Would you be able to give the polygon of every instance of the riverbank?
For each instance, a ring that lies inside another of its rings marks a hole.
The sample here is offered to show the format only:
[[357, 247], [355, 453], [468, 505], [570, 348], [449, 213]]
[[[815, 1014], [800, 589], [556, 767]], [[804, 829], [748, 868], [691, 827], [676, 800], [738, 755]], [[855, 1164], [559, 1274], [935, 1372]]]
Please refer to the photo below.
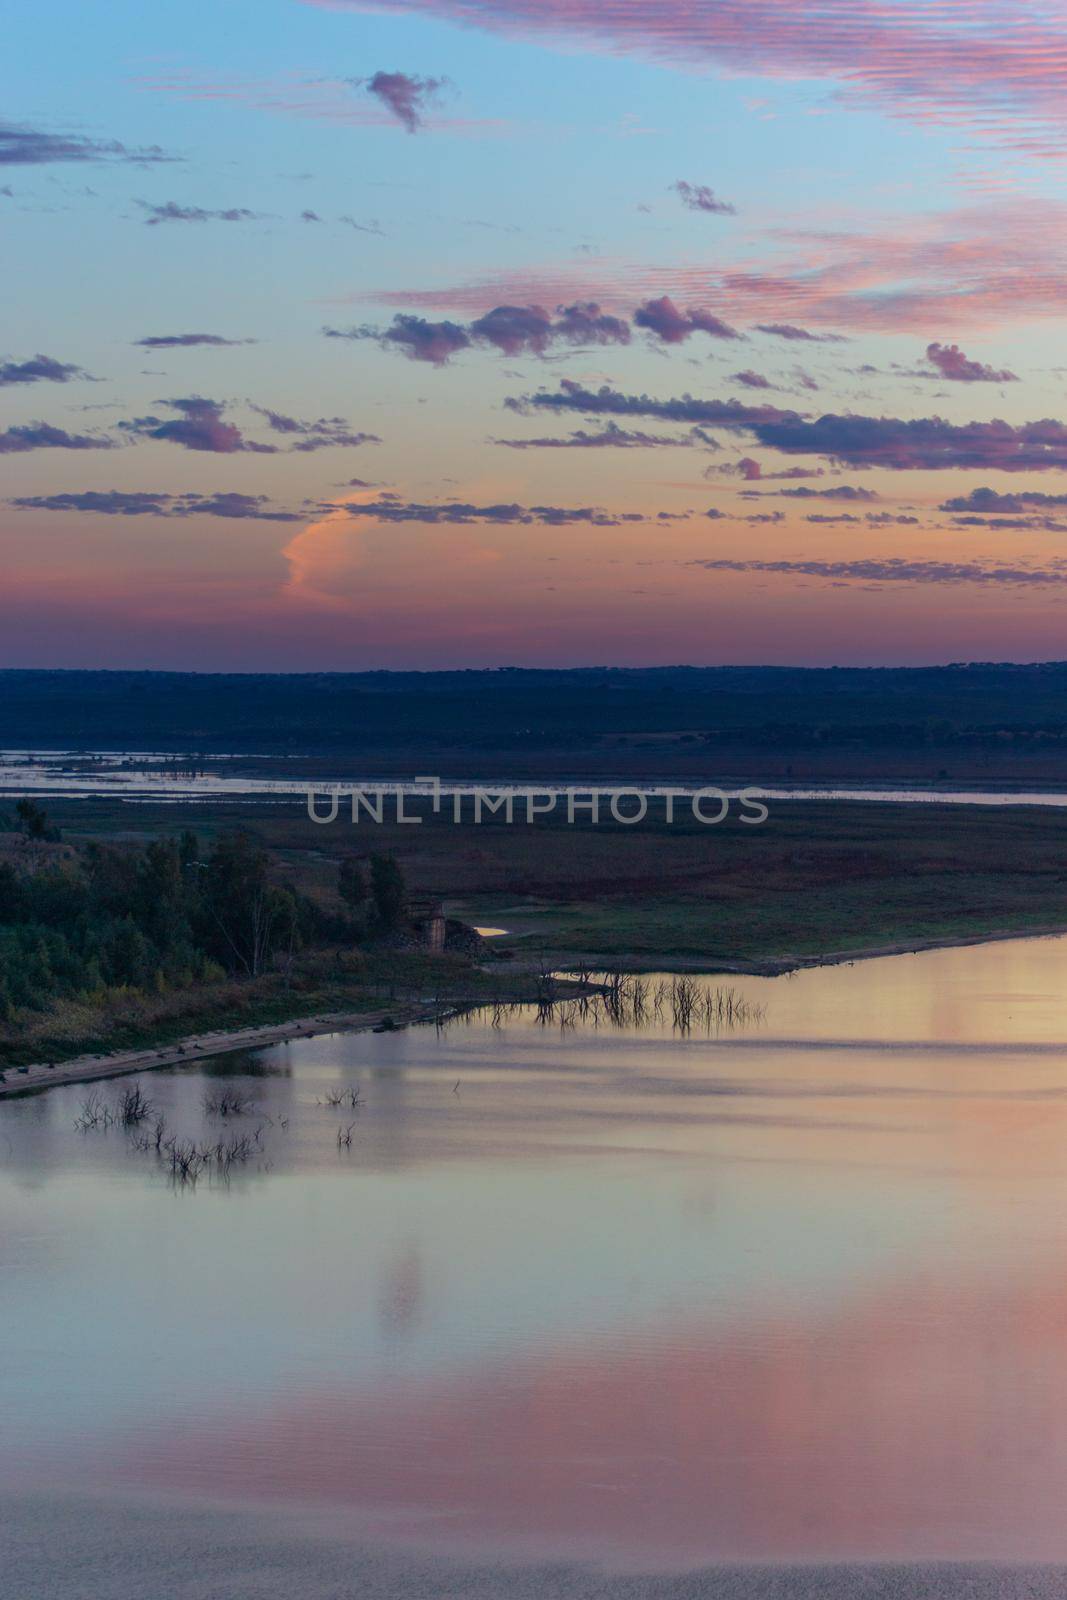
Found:
[[654, 959], [591, 952], [576, 957], [569, 952], [546, 953], [536, 962], [517, 960], [508, 966], [513, 983], [496, 992], [451, 999], [411, 999], [370, 1009], [344, 1009], [244, 1027], [203, 1030], [163, 1044], [84, 1054], [55, 1064], [44, 1061], [8, 1068], [0, 1078], [0, 1100], [65, 1085], [98, 1081], [148, 1071], [185, 1066], [223, 1054], [260, 1049], [322, 1034], [390, 1029], [440, 1020], [476, 1005], [534, 1004], [533, 994], [523, 979], [544, 973], [544, 963], [565, 971], [581, 971], [583, 980], [559, 982], [559, 998], [599, 986], [584, 975], [607, 971], [635, 973], [662, 972], [699, 972], [709, 977], [738, 975], [777, 977], [797, 971], [944, 949], [1020, 940], [1067, 936], [1067, 924], [1022, 930], [992, 930], [983, 935], [903, 941], [809, 957], [783, 955], [778, 959], [726, 962], [706, 958], [665, 956]]
[[608, 953], [558, 951], [539, 957], [538, 964], [515, 961], [513, 970], [535, 971], [542, 960], [557, 968], [572, 970], [641, 973], [659, 972], [670, 973], [696, 972], [709, 976], [784, 976], [797, 971], [944, 949], [1030, 939], [1067, 936], [1067, 920], [1061, 923], [1019, 928], [1000, 928], [978, 933], [904, 940], [827, 952], [817, 955], [784, 954], [780, 957], [728, 960], [708, 957], [668, 955], [653, 957]]
[[[412, 998], [370, 1008], [354, 1008], [296, 1016], [290, 1019], [240, 1027], [199, 1030], [182, 1038], [109, 1051], [89, 1052], [60, 1061], [43, 1060], [0, 1069], [0, 1100], [65, 1085], [98, 1081], [142, 1072], [184, 1066], [224, 1054], [265, 1048], [299, 1039], [340, 1032], [390, 1031], [416, 1024], [436, 1022], [478, 1005], [533, 1003], [535, 996], [531, 985], [516, 981], [507, 989], [481, 993], [473, 980], [464, 996]], [[590, 992], [600, 985], [564, 980], [555, 985], [558, 998]]]
[[139, 1072], [189, 1065], [221, 1054], [261, 1048], [328, 1033], [389, 1029], [437, 1019], [454, 1012], [455, 1005], [427, 1003], [391, 1006], [371, 1011], [340, 1012], [299, 1018], [284, 1023], [205, 1032], [156, 1048], [151, 1047], [84, 1055], [55, 1065], [45, 1062], [8, 1069], [0, 1083], [0, 1100], [57, 1086], [97, 1081]]

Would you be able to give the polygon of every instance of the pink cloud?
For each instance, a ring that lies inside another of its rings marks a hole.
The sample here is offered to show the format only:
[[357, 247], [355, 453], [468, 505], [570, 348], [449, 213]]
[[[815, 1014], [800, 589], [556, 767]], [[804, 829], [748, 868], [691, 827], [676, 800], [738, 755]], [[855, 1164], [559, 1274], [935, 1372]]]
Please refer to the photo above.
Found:
[[365, 84], [367, 92], [375, 96], [410, 133], [416, 132], [423, 124], [425, 110], [446, 82], [445, 78], [424, 78], [403, 73], [378, 71]]
[[[359, 91], [367, 86], [359, 79], [311, 77], [294, 71], [261, 78], [210, 77], [179, 70], [134, 78], [134, 86], [142, 92], [170, 95], [185, 101], [227, 104], [286, 117], [364, 127], [393, 125], [397, 114], [379, 92], [369, 96]], [[506, 134], [512, 131], [512, 125], [502, 119], [462, 117], [437, 113], [432, 118], [434, 131], [473, 136]], [[420, 116], [426, 111], [424, 102]]]
[[668, 344], [681, 343], [697, 332], [703, 332], [715, 338], [734, 339], [740, 337], [736, 330], [706, 309], [693, 307], [683, 312], [667, 294], [646, 302], [635, 311], [633, 318], [635, 326], [646, 329]]
[[620, 314], [643, 300], [702, 306], [707, 316], [794, 338], [810, 328], [910, 332], [929, 338], [931, 325], [943, 329], [999, 327], [1061, 318], [1067, 299], [1067, 202], [1044, 199], [1005, 199], [908, 219], [838, 230], [804, 227], [776, 228], [758, 239], [747, 259], [738, 257], [721, 267], [599, 259], [594, 264], [554, 263], [501, 272], [431, 289], [388, 288], [360, 298], [416, 309], [460, 310], [475, 315], [496, 304], [592, 299]]
[[430, 15], [499, 32], [581, 39], [608, 52], [631, 53], [689, 71], [708, 70], [797, 81], [819, 79], [838, 83], [843, 100], [872, 104], [915, 122], [966, 128], [1036, 156], [1063, 156], [1061, 131], [1067, 119], [1067, 26], [1054, 8], [1019, 5], [1006, 0], [840, 0], [824, 0], [815, 20], [808, 0], [373, 0], [308, 0], [311, 4]]
[[1015, 374], [1006, 370], [998, 370], [967, 357], [957, 345], [944, 345], [934, 342], [927, 346], [926, 357], [942, 377], [950, 381], [963, 382], [986, 382], [1001, 383], [1018, 381]]

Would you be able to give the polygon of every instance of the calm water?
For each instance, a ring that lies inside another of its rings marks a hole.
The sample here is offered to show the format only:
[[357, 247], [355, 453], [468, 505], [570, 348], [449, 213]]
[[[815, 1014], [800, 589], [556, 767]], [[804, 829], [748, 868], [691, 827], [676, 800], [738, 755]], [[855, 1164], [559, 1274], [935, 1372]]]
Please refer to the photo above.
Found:
[[[76, 1131], [82, 1089], [0, 1104], [0, 1485], [13, 1564], [0, 1567], [0, 1596], [136, 1596], [629, 1594], [641, 1575], [763, 1563], [737, 1590], [666, 1576], [654, 1593], [808, 1594], [802, 1578], [774, 1578], [766, 1565], [1067, 1561], [1067, 941], [1052, 938], [893, 958], [735, 985], [765, 1008], [761, 1022], [710, 1037], [540, 1026], [535, 1018], [312, 1040], [141, 1081], [177, 1133], [206, 1138], [205, 1094], [233, 1086], [255, 1097], [257, 1110], [224, 1127], [261, 1128], [262, 1147], [249, 1163], [185, 1188], [120, 1129]], [[359, 1108], [329, 1106], [331, 1091], [359, 1089]], [[811, 1594], [862, 1592], [820, 1577]]]

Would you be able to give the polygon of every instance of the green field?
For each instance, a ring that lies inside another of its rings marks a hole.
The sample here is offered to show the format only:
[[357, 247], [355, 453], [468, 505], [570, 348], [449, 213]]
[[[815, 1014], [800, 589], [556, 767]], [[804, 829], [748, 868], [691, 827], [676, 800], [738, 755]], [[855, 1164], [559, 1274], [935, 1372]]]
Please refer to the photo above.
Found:
[[7, 1064], [163, 1043], [193, 1033], [412, 1000], [533, 999], [544, 971], [563, 965], [773, 970], [822, 959], [1003, 935], [1067, 930], [1067, 811], [1047, 808], [775, 802], [764, 825], [699, 825], [680, 804], [675, 824], [668, 825], [657, 802], [638, 826], [566, 824], [563, 815], [509, 825], [499, 820], [454, 824], [421, 805], [419, 824], [312, 824], [302, 804], [218, 803], [172, 806], [79, 800], [48, 806], [69, 847], [96, 841], [134, 846], [193, 827], [208, 850], [214, 835], [237, 826], [254, 833], [270, 853], [272, 876], [328, 910], [337, 909], [338, 864], [348, 854], [395, 853], [411, 895], [443, 900], [447, 913], [471, 924], [507, 930], [484, 944], [484, 961], [375, 946], [306, 949], [282, 971], [151, 991], [126, 988], [19, 1014], [0, 1028], [0, 1060]]
[[766, 824], [701, 826], [682, 813], [670, 827], [654, 804], [644, 824], [566, 825], [562, 817], [508, 825], [489, 819], [457, 826], [416, 805], [422, 824], [312, 824], [296, 801], [284, 805], [124, 806], [111, 801], [52, 804], [49, 809], [70, 840], [102, 836], [139, 838], [192, 826], [203, 835], [237, 824], [253, 829], [277, 855], [279, 873], [312, 894], [332, 895], [339, 858], [347, 852], [394, 851], [414, 892], [443, 899], [452, 914], [510, 931], [493, 946], [527, 956], [576, 953], [647, 959], [674, 957], [742, 964], [1034, 929], [1067, 928], [1067, 811], [1046, 808], [775, 801]]

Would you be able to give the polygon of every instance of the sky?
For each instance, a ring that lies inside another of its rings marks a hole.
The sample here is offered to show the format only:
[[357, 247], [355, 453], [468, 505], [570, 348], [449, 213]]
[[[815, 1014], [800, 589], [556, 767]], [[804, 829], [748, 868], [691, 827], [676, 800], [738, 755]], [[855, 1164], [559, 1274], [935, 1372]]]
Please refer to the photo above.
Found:
[[753, 662], [823, 665], [1064, 658], [1067, 633], [1067, 349], [1058, 338], [1067, 297], [1067, 0], [307, 0], [113, 0], [106, 8], [13, 0], [0, 79], [0, 220], [6, 269], [0, 368], [0, 665], [260, 671]]

